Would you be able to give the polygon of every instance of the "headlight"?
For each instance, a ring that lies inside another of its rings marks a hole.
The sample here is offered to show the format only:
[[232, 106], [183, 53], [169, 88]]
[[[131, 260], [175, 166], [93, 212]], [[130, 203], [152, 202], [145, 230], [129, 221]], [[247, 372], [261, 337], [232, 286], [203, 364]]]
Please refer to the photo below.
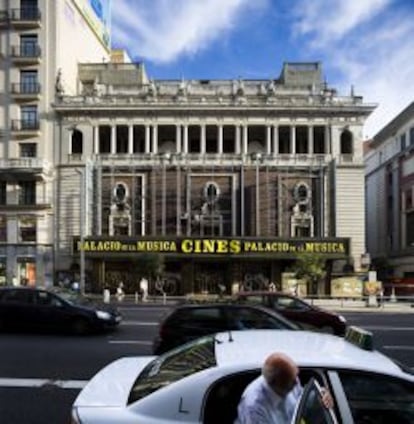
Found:
[[99, 319], [105, 320], [109, 320], [111, 319], [111, 315], [107, 312], [98, 310], [97, 312], [96, 310], [96, 314]]
[[341, 316], [343, 315], [338, 315], [338, 319], [343, 323], [346, 323], [346, 321], [345, 317]]

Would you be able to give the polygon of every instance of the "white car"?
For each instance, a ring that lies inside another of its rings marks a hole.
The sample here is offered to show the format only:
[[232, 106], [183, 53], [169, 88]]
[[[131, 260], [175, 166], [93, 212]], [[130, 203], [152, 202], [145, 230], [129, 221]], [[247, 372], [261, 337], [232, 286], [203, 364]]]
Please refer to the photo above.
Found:
[[[289, 355], [300, 367], [300, 379], [303, 385], [307, 384], [293, 422], [300, 423], [387, 424], [391, 423], [414, 424], [414, 376], [412, 372], [372, 348], [372, 334], [351, 326], [345, 339], [333, 335], [302, 331], [247, 330], [221, 333], [201, 338], [159, 356], [133, 357], [123, 358], [111, 363], [96, 374], [81, 392], [75, 401], [72, 411], [72, 422], [84, 424], [169, 424], [178, 423], [229, 424], [236, 418], [239, 399], [246, 385], [259, 375], [264, 360], [270, 353], [278, 351]], [[334, 409], [329, 412], [321, 406], [317, 383], [329, 388], [335, 403]]]

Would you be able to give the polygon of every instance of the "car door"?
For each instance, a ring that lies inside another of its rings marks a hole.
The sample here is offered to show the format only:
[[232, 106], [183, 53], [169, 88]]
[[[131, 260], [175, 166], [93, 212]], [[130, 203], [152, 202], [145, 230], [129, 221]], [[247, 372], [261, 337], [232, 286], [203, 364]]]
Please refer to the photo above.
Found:
[[37, 317], [33, 302], [33, 291], [20, 288], [15, 289], [11, 289], [4, 292], [1, 301], [0, 310], [1, 308], [1, 314], [2, 326], [7, 329], [8, 328], [31, 329], [36, 323]]
[[291, 424], [338, 424], [339, 422], [335, 414], [332, 409], [328, 409], [323, 405], [322, 398], [322, 389], [316, 379], [312, 377], [305, 387], [300, 400], [297, 406]]
[[38, 323], [41, 328], [46, 329], [53, 328], [64, 329], [69, 323], [72, 315], [64, 303], [55, 295], [46, 291], [37, 291], [36, 293], [35, 302], [38, 313]]

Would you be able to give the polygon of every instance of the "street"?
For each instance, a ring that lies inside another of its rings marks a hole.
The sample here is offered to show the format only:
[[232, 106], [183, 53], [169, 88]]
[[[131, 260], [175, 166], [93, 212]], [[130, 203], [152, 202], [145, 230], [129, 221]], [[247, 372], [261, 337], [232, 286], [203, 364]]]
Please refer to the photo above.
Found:
[[[167, 310], [169, 306], [130, 306], [120, 307], [124, 320], [119, 329], [112, 333], [80, 337], [38, 334], [0, 334], [0, 423], [5, 424], [42, 424], [47, 423], [68, 424], [70, 419], [70, 407], [81, 387], [102, 367], [119, 357], [150, 354], [152, 340], [157, 331], [157, 324], [160, 318]], [[412, 322], [412, 313], [386, 313], [343, 312], [350, 324], [361, 326], [373, 332], [375, 340], [375, 347], [390, 356], [402, 362], [409, 367], [414, 368], [414, 328]]]

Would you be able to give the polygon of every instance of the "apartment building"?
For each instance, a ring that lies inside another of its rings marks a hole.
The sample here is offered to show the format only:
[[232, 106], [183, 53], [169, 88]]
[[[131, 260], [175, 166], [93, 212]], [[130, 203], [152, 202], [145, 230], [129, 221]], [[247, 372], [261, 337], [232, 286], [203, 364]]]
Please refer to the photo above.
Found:
[[0, 284], [52, 284], [56, 262], [55, 231], [59, 224], [55, 212], [55, 187], [56, 175], [54, 167], [58, 152], [54, 136], [54, 110], [52, 106], [57, 96], [78, 93], [78, 63], [109, 61], [110, 56], [109, 1], [101, 0], [0, 0]]
[[374, 264], [378, 269], [383, 270], [382, 278], [414, 278], [414, 272], [414, 109], [414, 103], [411, 103], [377, 133], [367, 147], [367, 151], [365, 155], [365, 174], [367, 222], [367, 249]]

